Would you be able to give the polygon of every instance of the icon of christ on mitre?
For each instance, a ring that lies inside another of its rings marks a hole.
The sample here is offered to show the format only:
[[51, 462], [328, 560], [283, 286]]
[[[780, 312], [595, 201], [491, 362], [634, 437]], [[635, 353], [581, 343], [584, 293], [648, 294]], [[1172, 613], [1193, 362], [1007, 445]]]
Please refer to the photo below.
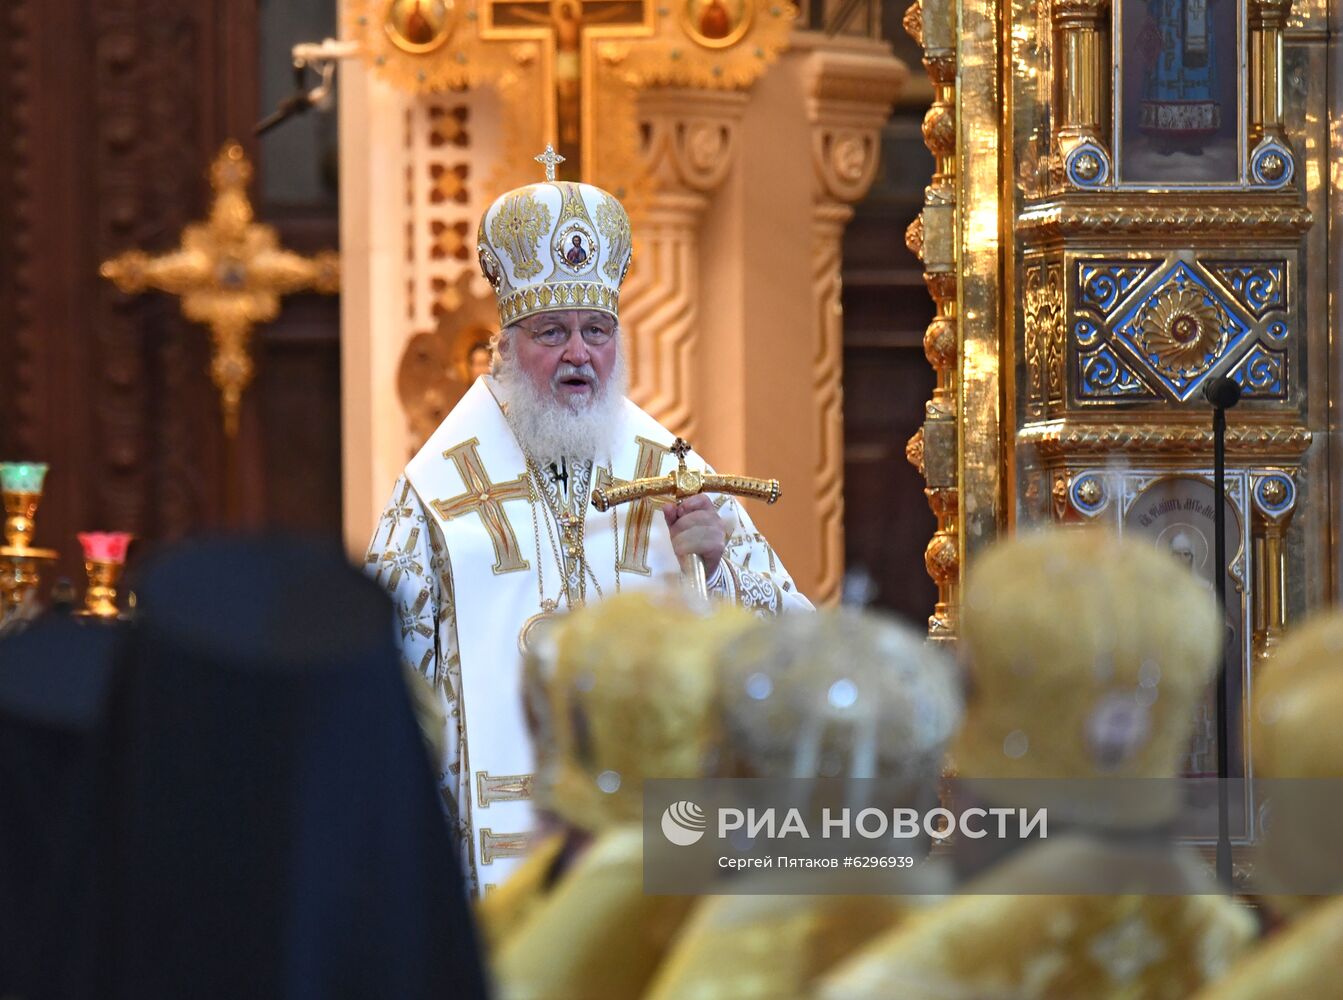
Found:
[[[440, 781], [460, 837], [464, 864], [474, 887], [502, 882], [524, 852], [534, 825], [531, 800], [533, 761], [520, 693], [521, 647], [537, 621], [624, 590], [675, 586], [683, 559], [699, 556], [710, 595], [765, 615], [811, 608], [737, 499], [703, 492], [672, 502], [649, 498], [600, 511], [591, 503], [594, 488], [673, 472], [678, 467], [677, 437], [626, 397], [626, 361], [617, 301], [633, 252], [629, 218], [617, 198], [592, 185], [554, 180], [555, 153], [546, 150], [547, 180], [505, 193], [486, 212], [477, 234], [480, 266], [496, 292], [500, 317], [492, 374], [481, 375], [404, 469], [373, 537], [366, 565], [395, 600], [404, 658], [431, 685], [447, 719]], [[703, 460], [681, 448], [680, 459], [693, 469], [705, 469]]]

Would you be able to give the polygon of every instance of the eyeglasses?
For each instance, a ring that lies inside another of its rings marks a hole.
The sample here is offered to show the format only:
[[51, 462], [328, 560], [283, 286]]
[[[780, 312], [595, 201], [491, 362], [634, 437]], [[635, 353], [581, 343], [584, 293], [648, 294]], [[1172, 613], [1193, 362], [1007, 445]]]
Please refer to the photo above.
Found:
[[[538, 329], [522, 328], [535, 343], [547, 347], [557, 347], [567, 344], [572, 334], [571, 329], [559, 323], [551, 323]], [[582, 328], [581, 335], [584, 342], [589, 346], [601, 346], [607, 343], [615, 336], [617, 328], [613, 325], [609, 326], [595, 323], [590, 323]]]

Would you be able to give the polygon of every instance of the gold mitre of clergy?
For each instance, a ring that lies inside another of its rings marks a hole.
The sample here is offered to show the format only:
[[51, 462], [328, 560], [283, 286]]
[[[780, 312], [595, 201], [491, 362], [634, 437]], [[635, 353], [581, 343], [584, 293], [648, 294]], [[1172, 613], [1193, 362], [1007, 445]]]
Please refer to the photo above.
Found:
[[[1251, 745], [1257, 779], [1343, 779], [1343, 730], [1337, 722], [1343, 715], [1343, 611], [1333, 610], [1319, 614], [1291, 632], [1270, 658], [1256, 672], [1250, 723]], [[1266, 791], [1272, 816], [1257, 864], [1264, 887], [1270, 892], [1275, 885], [1305, 885], [1343, 894], [1343, 863], [1338, 848], [1336, 823], [1322, 823], [1314, 810], [1317, 797], [1330, 794], [1323, 789], [1316, 795], [1300, 789], [1293, 796], [1275, 795], [1271, 789]], [[1268, 899], [1274, 910], [1293, 914], [1317, 902], [1319, 897], [1272, 895]]]
[[642, 816], [642, 780], [701, 777], [718, 742], [715, 649], [754, 620], [746, 613], [728, 605], [701, 612], [678, 595], [642, 592], [621, 594], [568, 615], [553, 628], [554, 653], [547, 671], [530, 675], [549, 684], [538, 730], [548, 734], [552, 745], [538, 754], [545, 764], [537, 773], [536, 806], [584, 830], [597, 832], [623, 822], [637, 822]]
[[720, 659], [727, 770], [763, 777], [935, 780], [939, 772], [945, 748], [961, 721], [962, 707], [959, 677], [953, 663], [912, 629], [876, 614], [842, 607], [765, 621], [720, 647]]
[[[1221, 625], [1215, 598], [1187, 566], [1148, 542], [1120, 537], [1097, 528], [1065, 528], [1022, 534], [994, 546], [972, 567], [963, 606], [963, 637], [973, 694], [952, 756], [963, 779], [1174, 778], [1193, 731], [1195, 709], [1213, 675], [1221, 642]], [[1059, 819], [1115, 827], [1142, 827], [1171, 819], [1179, 804], [1176, 782], [1093, 785], [1091, 795], [1071, 784], [1050, 792], [1042, 781], [1026, 795], [1060, 798], [1044, 802]]]
[[1343, 610], [1332, 610], [1316, 616], [1288, 633], [1287, 637], [1255, 674], [1254, 702], [1251, 717], [1251, 744], [1257, 776], [1268, 778], [1343, 778], [1343, 729], [1337, 722], [1343, 715]]
[[607, 191], [585, 183], [554, 180], [552, 164], [560, 159], [549, 149], [537, 159], [547, 164], [548, 179], [504, 193], [490, 207], [479, 224], [477, 249], [482, 273], [495, 289], [502, 328], [544, 311], [580, 309], [599, 311], [618, 318], [619, 291], [632, 261], [632, 238], [628, 215], [619, 201]]

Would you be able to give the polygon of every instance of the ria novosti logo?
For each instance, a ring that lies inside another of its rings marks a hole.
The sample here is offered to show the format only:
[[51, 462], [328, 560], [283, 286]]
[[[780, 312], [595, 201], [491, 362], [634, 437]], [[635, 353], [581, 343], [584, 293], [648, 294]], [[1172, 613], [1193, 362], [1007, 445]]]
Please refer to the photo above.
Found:
[[675, 846], [689, 846], [698, 842], [704, 835], [706, 828], [706, 818], [702, 809], [696, 803], [686, 800], [672, 803], [664, 812], [661, 821], [662, 833]]

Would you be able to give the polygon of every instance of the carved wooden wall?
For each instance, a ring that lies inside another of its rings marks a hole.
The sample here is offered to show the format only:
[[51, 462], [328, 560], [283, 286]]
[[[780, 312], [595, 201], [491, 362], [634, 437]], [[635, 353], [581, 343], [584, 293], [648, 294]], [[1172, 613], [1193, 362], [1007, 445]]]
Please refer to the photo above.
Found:
[[[156, 253], [176, 244], [182, 226], [201, 217], [209, 199], [204, 170], [223, 141], [236, 136], [255, 154], [250, 132], [259, 114], [257, 0], [6, 0], [0, 15], [0, 458], [44, 460], [52, 465], [38, 527], [38, 543], [62, 550], [61, 574], [82, 580], [74, 532], [94, 528], [133, 530], [141, 539], [137, 562], [158, 542], [225, 524], [224, 444], [217, 398], [207, 375], [208, 335], [179, 316], [177, 300], [162, 295], [124, 296], [98, 277], [98, 262], [134, 245]], [[258, 380], [245, 400], [240, 438], [241, 523], [272, 524], [335, 533], [339, 522], [339, 405], [336, 305], [293, 300], [279, 322], [257, 334]], [[284, 242], [302, 251], [335, 244], [334, 209], [330, 219], [278, 220]]]

